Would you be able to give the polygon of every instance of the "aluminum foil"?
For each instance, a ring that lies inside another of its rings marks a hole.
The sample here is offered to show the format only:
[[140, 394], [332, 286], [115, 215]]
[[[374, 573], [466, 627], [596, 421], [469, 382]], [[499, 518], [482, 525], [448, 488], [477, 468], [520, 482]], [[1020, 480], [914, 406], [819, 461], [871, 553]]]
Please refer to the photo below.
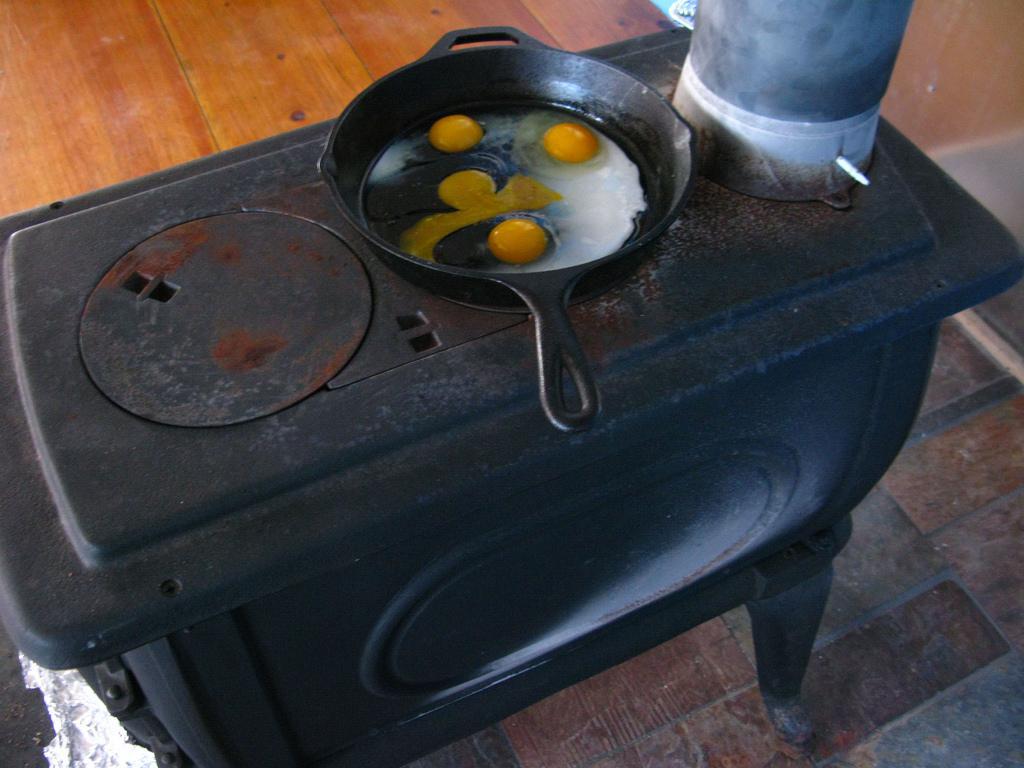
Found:
[[43, 695], [56, 736], [43, 750], [51, 768], [157, 768], [154, 756], [149, 750], [129, 743], [127, 734], [116, 718], [109, 714], [105, 707], [79, 673], [75, 670], [55, 671], [41, 667], [24, 656], [20, 656], [26, 688], [38, 688]]
[[695, 26], [695, 19], [697, 11], [698, 0], [677, 0], [668, 8], [668, 15], [676, 24], [689, 30], [693, 30]]

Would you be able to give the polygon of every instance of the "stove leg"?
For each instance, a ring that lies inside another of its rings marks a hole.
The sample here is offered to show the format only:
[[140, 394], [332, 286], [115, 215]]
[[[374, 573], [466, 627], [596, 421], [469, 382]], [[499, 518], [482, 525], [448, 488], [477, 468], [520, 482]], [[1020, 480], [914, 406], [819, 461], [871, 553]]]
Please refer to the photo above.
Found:
[[800, 698], [801, 686], [831, 586], [832, 564], [817, 574], [776, 595], [748, 602], [746, 606], [751, 618], [760, 690], [773, 725], [783, 741], [800, 749], [808, 747], [813, 736], [811, 722]]

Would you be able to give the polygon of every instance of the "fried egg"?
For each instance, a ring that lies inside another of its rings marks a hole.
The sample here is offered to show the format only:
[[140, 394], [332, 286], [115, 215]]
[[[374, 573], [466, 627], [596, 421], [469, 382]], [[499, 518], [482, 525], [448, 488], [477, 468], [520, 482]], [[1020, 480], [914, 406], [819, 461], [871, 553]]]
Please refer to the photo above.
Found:
[[591, 129], [581, 123], [568, 121], [554, 125], [546, 130], [542, 139], [543, 146], [548, 155], [557, 161], [565, 163], [576, 164], [590, 160], [598, 153], [600, 145], [596, 135]]
[[458, 114], [443, 117], [434, 122], [428, 132], [428, 140], [432, 147], [440, 151], [448, 153], [463, 152], [475, 146], [483, 136], [483, 130], [479, 123], [469, 116]]
[[646, 202], [638, 168], [619, 145], [593, 125], [559, 110], [512, 107], [468, 111], [464, 116], [480, 126], [483, 135], [464, 151], [436, 148], [427, 129], [442, 123], [444, 117], [415, 128], [383, 151], [368, 175], [364, 205], [369, 224], [380, 236], [418, 258], [495, 272], [543, 271], [587, 263], [618, 251], [633, 236]]
[[528, 264], [540, 258], [548, 249], [548, 237], [543, 227], [528, 218], [509, 218], [494, 226], [488, 234], [487, 245], [491, 253], [502, 262], [510, 264]]

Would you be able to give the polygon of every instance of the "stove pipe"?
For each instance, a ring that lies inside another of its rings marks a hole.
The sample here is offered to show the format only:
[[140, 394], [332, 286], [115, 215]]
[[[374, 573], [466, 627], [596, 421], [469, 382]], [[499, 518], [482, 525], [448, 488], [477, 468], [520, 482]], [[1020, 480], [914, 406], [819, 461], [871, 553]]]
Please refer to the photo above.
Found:
[[692, 44], [674, 98], [675, 107], [699, 130], [703, 174], [732, 189], [755, 196], [781, 200], [831, 199], [835, 203], [854, 183], [869, 183], [864, 173], [870, 164], [881, 100], [888, 85], [913, 0], [703, 0], [698, 4]]

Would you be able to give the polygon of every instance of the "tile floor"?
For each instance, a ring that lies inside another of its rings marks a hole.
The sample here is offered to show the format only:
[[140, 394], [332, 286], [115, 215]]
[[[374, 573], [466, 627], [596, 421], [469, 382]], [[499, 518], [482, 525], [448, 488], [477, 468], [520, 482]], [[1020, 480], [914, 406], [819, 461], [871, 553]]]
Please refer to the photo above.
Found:
[[[1024, 571], [1018, 562], [1024, 546], [1024, 388], [988, 358], [952, 320], [943, 327], [931, 383], [914, 434], [889, 473], [856, 511], [852, 541], [837, 560], [835, 583], [803, 691], [816, 723], [817, 739], [813, 755], [795, 756], [781, 752], [768, 724], [755, 681], [749, 623], [743, 608], [706, 623], [641, 656], [560, 693], [407, 768], [779, 768], [799, 766], [846, 768], [999, 768], [1024, 765]], [[45, 767], [40, 747], [53, 737], [36, 691], [21, 690], [16, 656], [0, 635], [0, 767]]]
[[1000, 768], [1024, 765], [1024, 574], [1018, 560], [1024, 548], [1024, 390], [952, 321], [945, 322], [931, 381], [914, 434], [887, 476], [855, 511], [852, 541], [837, 560], [835, 583], [803, 691], [816, 723], [817, 741], [812, 755], [795, 757], [780, 751], [769, 726], [756, 686], [749, 623], [743, 608], [706, 623], [648, 653], [553, 696], [472, 737], [416, 762], [407, 768], [775, 768], [798, 766], [849, 768]]

